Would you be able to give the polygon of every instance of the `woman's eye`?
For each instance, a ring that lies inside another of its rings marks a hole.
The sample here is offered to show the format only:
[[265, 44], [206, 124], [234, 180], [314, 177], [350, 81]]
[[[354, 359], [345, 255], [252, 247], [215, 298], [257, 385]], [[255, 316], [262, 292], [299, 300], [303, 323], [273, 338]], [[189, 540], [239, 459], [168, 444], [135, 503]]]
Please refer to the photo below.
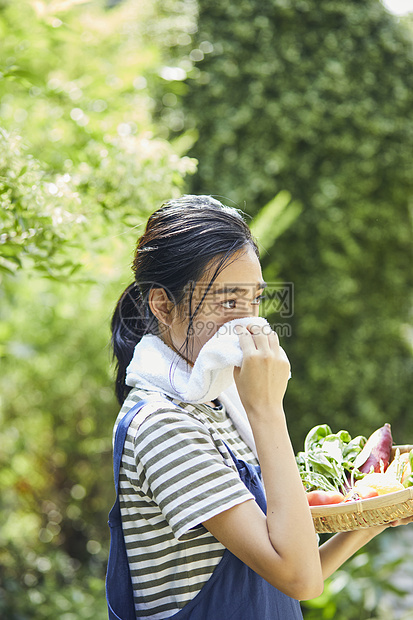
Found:
[[250, 302], [254, 305], [259, 305], [265, 298], [265, 296], [263, 295], [258, 295], [254, 300], [253, 302]]
[[236, 307], [236, 300], [232, 299], [233, 300], [228, 300], [221, 302], [221, 305], [226, 309], [235, 309]]
[[[226, 309], [236, 309], [237, 307], [237, 301], [236, 299], [232, 299], [230, 300], [226, 300], [221, 302], [222, 307]], [[254, 300], [250, 302], [253, 305], [259, 305], [264, 298], [265, 300], [265, 295], [258, 295]]]

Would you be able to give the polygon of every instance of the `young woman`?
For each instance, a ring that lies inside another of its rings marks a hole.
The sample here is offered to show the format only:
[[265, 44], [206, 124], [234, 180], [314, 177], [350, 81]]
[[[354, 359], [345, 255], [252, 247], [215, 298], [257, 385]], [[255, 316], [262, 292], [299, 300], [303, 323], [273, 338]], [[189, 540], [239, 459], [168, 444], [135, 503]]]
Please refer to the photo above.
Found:
[[[117, 397], [122, 405], [117, 424], [138, 401], [149, 399], [128, 428], [121, 461], [119, 488], [122, 523], [133, 590], [136, 617], [148, 620], [175, 619], [224, 620], [285, 620], [302, 618], [299, 601], [321, 595], [324, 579], [384, 527], [337, 534], [319, 548], [306, 496], [298, 473], [283, 408], [283, 399], [289, 376], [290, 366], [274, 332], [258, 317], [260, 300], [264, 286], [256, 244], [240, 213], [207, 196], [189, 196], [171, 201], [152, 214], [139, 241], [133, 263], [134, 281], [120, 298], [112, 320], [113, 346], [118, 365], [116, 384]], [[240, 347], [242, 362], [234, 363], [228, 351], [235, 346]], [[222, 365], [215, 361], [229, 355]]]

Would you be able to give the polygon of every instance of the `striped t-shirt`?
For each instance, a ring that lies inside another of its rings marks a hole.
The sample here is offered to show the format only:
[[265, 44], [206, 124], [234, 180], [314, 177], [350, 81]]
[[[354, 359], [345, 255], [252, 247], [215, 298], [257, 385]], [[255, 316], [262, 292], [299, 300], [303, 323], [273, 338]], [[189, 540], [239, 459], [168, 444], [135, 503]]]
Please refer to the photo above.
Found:
[[172, 616], [192, 600], [209, 578], [222, 557], [225, 549], [201, 524], [206, 520], [253, 497], [241, 481], [234, 463], [225, 445], [229, 446], [237, 457], [254, 464], [258, 463], [252, 452], [242, 440], [223, 407], [216, 409], [204, 404], [192, 405], [170, 400], [171, 404], [160, 404], [160, 394], [134, 388], [129, 394], [120, 412], [115, 426], [131, 407], [141, 399], [150, 397], [154, 402], [147, 405], [139, 412], [128, 429], [120, 471], [120, 501], [123, 527], [134, 591], [136, 614], [138, 619], [163, 620]]

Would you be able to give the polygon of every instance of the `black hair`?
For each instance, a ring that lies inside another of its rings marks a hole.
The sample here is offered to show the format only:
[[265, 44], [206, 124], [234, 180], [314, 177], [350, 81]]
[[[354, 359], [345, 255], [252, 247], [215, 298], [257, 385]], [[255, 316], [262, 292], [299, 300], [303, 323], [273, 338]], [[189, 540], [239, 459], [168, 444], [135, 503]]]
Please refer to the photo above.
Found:
[[191, 290], [208, 269], [214, 268], [207, 290], [220, 272], [236, 252], [249, 246], [258, 254], [258, 249], [250, 231], [239, 210], [222, 204], [214, 198], [204, 195], [187, 195], [167, 202], [149, 217], [144, 233], [138, 241], [132, 267], [134, 274], [134, 282], [128, 286], [118, 301], [111, 321], [113, 353], [117, 363], [116, 392], [119, 403], [123, 402], [131, 388], [125, 385], [126, 370], [132, 358], [135, 346], [146, 333], [158, 333], [158, 324], [147, 303], [151, 288], [163, 288], [172, 302], [179, 307], [189, 291], [189, 319], [188, 336], [194, 318], [201, 304], [193, 311], [191, 305]]

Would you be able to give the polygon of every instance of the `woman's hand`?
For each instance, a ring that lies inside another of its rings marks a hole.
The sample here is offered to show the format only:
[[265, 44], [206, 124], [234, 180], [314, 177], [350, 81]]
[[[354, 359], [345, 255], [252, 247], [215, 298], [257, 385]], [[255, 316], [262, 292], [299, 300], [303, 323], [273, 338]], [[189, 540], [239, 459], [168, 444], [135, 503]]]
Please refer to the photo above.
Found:
[[254, 325], [253, 321], [247, 327], [235, 326], [243, 354], [243, 360], [241, 368], [234, 368], [234, 377], [241, 400], [248, 413], [260, 412], [261, 413], [282, 407], [282, 403], [290, 372], [290, 364], [281, 350], [277, 334], [267, 325], [262, 326]]
[[391, 522], [388, 526], [389, 527], [397, 527], [403, 525], [408, 525], [408, 524], [413, 522], [413, 516], [409, 517], [408, 517]]

